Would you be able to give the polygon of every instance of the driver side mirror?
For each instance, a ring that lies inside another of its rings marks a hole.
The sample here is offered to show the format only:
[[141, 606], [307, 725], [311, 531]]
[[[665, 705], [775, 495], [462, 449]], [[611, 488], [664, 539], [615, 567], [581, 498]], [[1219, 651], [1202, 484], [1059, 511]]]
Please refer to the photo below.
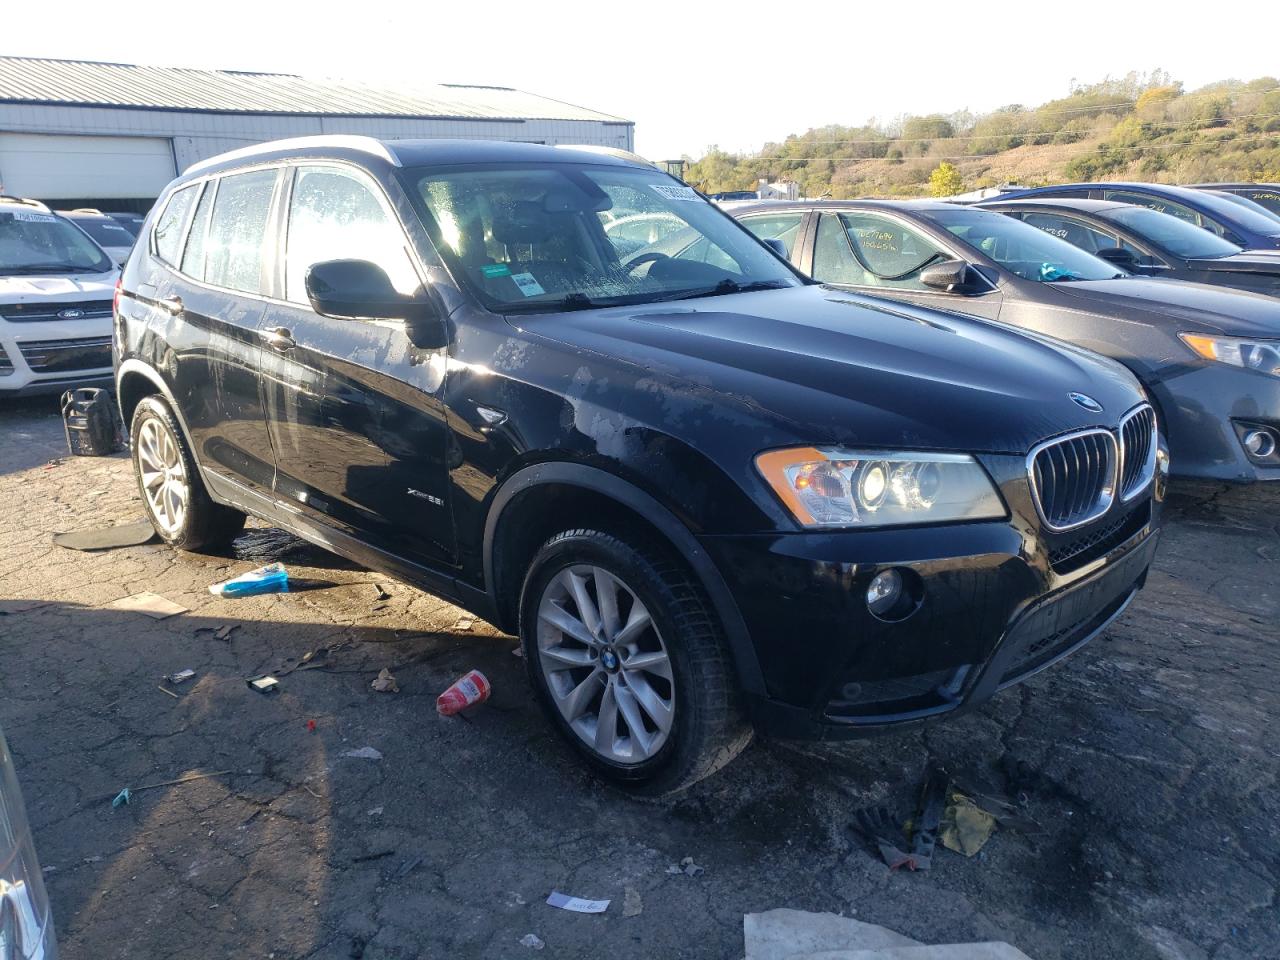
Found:
[[785, 244], [779, 238], [761, 238], [763, 243], [767, 246], [780, 258], [785, 261], [789, 260], [788, 252]]
[[1095, 255], [1113, 265], [1129, 272], [1136, 272], [1140, 265], [1132, 252], [1121, 247], [1099, 249]]
[[985, 287], [981, 275], [967, 262], [960, 260], [946, 260], [927, 266], [920, 273], [920, 282], [927, 287], [951, 293], [968, 294], [979, 292]]
[[345, 320], [376, 319], [404, 321], [410, 341], [416, 346], [425, 349], [439, 348], [447, 345], [447, 332], [444, 317], [425, 290], [411, 297], [397, 292], [383, 268], [369, 261], [344, 259], [319, 262], [312, 265], [306, 272], [304, 284], [312, 308], [320, 315]]

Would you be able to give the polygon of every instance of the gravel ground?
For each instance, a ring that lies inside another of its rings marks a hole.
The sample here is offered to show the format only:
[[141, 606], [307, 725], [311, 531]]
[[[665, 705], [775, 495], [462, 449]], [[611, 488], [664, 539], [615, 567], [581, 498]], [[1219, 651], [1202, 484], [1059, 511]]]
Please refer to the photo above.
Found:
[[[856, 916], [927, 942], [1005, 939], [1035, 958], [1280, 958], [1278, 910], [1280, 719], [1280, 484], [1267, 489], [1174, 488], [1163, 542], [1147, 589], [1107, 634], [1064, 663], [959, 721], [836, 747], [759, 741], [734, 765], [671, 804], [636, 804], [581, 771], [536, 710], [511, 639], [438, 599], [309, 547], [273, 528], [253, 527], [227, 556], [184, 555], [157, 544], [88, 555], [53, 546], [51, 534], [141, 518], [127, 459], [66, 458], [59, 421], [48, 399], [0, 406], [0, 719], [18, 764], [66, 958], [267, 957], [520, 957], [531, 932], [546, 942], [544, 957], [741, 957], [742, 914], [782, 906]], [[942, 850], [929, 873], [891, 873], [846, 831], [852, 809], [880, 802], [909, 815], [929, 764], [943, 764], [968, 788], [1008, 799], [1040, 829], [1000, 829], [973, 859]], [[233, 601], [212, 597], [206, 585], [275, 558], [318, 589]], [[493, 700], [465, 718], [438, 718], [432, 700], [451, 680], [475, 666], [493, 681]], [[106, 604], [148, 590], [188, 607], [188, 613], [157, 621]], [[543, 903], [550, 890], [614, 901], [603, 916], [568, 914]], [[283, 677], [277, 696], [251, 692], [244, 679], [272, 671]], [[369, 683], [383, 666], [395, 672], [401, 693], [372, 693]], [[169, 695], [157, 689], [163, 676], [188, 667], [198, 675]], [[687, 856], [704, 869], [692, 876], [667, 870]], [[128, 785], [134, 802], [114, 810], [110, 799]], [[184, 784], [138, 788], [203, 773], [218, 774]], [[370, 745], [381, 760], [344, 757]]]

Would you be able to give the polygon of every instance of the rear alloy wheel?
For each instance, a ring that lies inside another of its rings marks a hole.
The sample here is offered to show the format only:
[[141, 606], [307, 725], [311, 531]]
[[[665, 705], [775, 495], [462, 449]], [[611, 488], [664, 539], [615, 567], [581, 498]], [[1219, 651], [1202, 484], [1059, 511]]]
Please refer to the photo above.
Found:
[[641, 795], [653, 797], [672, 794], [707, 776], [733, 759], [750, 741], [751, 730], [741, 706], [739, 690], [717, 617], [685, 567], [663, 549], [635, 546], [601, 531], [573, 530], [555, 535], [536, 553], [527, 575], [521, 601], [521, 633], [526, 663], [544, 711], [576, 751], [599, 773]]
[[169, 405], [162, 397], [153, 395], [143, 398], [135, 409], [130, 430], [132, 458], [139, 489], [148, 518], [159, 535], [170, 545], [192, 551], [223, 546], [242, 531], [246, 518], [244, 514], [212, 501], [200, 476], [183, 434]]

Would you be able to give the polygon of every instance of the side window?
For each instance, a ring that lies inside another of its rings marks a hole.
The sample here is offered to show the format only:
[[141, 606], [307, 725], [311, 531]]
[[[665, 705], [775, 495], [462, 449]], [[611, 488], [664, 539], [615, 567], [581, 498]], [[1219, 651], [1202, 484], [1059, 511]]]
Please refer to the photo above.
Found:
[[1179, 203], [1141, 194], [1118, 190], [1104, 190], [1103, 199], [1147, 207], [1178, 218], [1198, 226], [1205, 226], [1200, 216], [1193, 210]]
[[787, 214], [768, 214], [746, 217], [741, 220], [742, 225], [761, 239], [777, 239], [782, 241], [785, 246], [788, 257], [792, 255], [804, 215], [800, 213], [789, 213]]
[[163, 261], [171, 265], [177, 265], [181, 248], [182, 232], [187, 220], [187, 216], [198, 193], [198, 186], [192, 185], [176, 191], [169, 199], [162, 214], [157, 221], [153, 233], [153, 241], [156, 254]]
[[219, 182], [206, 241], [204, 279], [209, 283], [235, 290], [252, 293], [262, 293], [262, 273], [265, 239], [271, 200], [277, 175], [277, 169], [267, 169], [223, 177]]
[[204, 190], [199, 200], [183, 252], [180, 270], [185, 274], [198, 280], [205, 279], [205, 258], [206, 244], [214, 197], [217, 187], [216, 181], [210, 181], [204, 185]]
[[1065, 240], [1075, 246], [1092, 253], [1105, 249], [1110, 249], [1119, 246], [1119, 238], [1076, 219], [1056, 214], [1028, 212], [1020, 215], [1024, 222], [1058, 238]]
[[911, 290], [927, 290], [919, 279], [921, 271], [926, 265], [949, 256], [932, 241], [918, 232], [894, 220], [873, 214], [841, 214], [840, 219], [844, 226], [854, 257], [867, 276], [869, 285]]
[[416, 291], [421, 284], [406, 251], [406, 241], [400, 225], [384, 207], [374, 189], [356, 174], [336, 167], [304, 167], [297, 169], [290, 203], [286, 250], [285, 295], [289, 301], [301, 304], [308, 302], [305, 286], [306, 272], [313, 264], [333, 259], [360, 259], [375, 263], [385, 271], [396, 289], [407, 295]]
[[844, 227], [837, 216], [832, 214], [824, 214], [820, 217], [813, 262], [813, 278], [824, 283], [863, 285], [868, 284], [868, 275], [854, 258]]

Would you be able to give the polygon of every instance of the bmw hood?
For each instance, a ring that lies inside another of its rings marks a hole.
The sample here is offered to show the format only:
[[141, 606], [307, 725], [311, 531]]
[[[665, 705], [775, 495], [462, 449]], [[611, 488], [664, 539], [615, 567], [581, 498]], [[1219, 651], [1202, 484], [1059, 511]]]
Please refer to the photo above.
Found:
[[1073, 306], [1095, 313], [1115, 315], [1118, 319], [1136, 320], [1166, 326], [1173, 320], [1178, 331], [1202, 332], [1241, 336], [1280, 337], [1280, 299], [1264, 294], [1169, 279], [1128, 277], [1119, 279], [1052, 284], [1053, 288]]
[[[1143, 397], [1135, 378], [1120, 365], [1068, 344], [1027, 336], [995, 323], [816, 286], [807, 286], [678, 302], [567, 313], [533, 319], [528, 330], [571, 345], [581, 354], [594, 353], [645, 368], [665, 390], [698, 393], [707, 403], [738, 404], [741, 424], [757, 432], [760, 448], [790, 442], [1021, 454], [1044, 438], [1086, 426], [1113, 425]], [[1070, 396], [1078, 392], [1102, 407], [1098, 413]]]

